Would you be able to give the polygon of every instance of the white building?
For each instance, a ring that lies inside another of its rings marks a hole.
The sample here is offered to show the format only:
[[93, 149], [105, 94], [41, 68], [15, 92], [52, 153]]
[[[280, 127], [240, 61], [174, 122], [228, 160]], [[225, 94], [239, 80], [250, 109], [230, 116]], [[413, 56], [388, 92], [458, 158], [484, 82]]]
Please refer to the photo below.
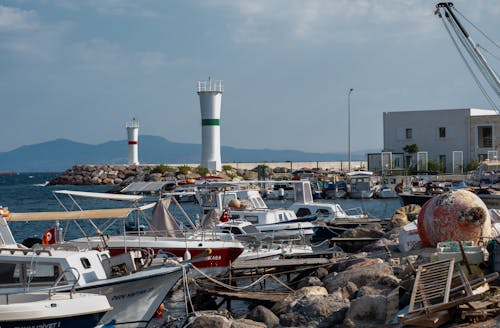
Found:
[[428, 160], [442, 163], [446, 172], [453, 172], [456, 161], [461, 152], [461, 165], [465, 166], [473, 160], [483, 161], [489, 157], [492, 159], [498, 156], [497, 151], [500, 147], [500, 116], [493, 110], [468, 108], [462, 109], [390, 112], [383, 113], [384, 152], [390, 152], [401, 153], [406, 145], [416, 144], [421, 152], [426, 152]]

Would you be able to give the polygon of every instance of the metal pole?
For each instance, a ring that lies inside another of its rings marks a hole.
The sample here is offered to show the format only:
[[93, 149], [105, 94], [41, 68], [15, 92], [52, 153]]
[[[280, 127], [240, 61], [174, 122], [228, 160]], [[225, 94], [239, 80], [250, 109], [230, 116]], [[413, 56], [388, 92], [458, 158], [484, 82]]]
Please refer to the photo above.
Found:
[[352, 171], [351, 170], [351, 146], [350, 127], [350, 96], [352, 92], [355, 89], [351, 88], [350, 87], [348, 94], [348, 172]]

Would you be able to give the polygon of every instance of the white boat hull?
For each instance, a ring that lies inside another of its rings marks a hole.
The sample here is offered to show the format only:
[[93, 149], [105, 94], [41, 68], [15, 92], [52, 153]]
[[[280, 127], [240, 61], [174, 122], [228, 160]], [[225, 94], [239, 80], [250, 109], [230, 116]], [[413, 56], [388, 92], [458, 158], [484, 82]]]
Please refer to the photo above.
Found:
[[183, 273], [181, 267], [166, 267], [162, 268], [158, 267], [153, 270], [146, 270], [135, 273], [137, 279], [131, 279], [126, 276], [110, 279], [106, 283], [101, 282], [91, 283], [83, 287], [77, 288], [77, 291], [106, 295], [113, 310], [109, 312], [101, 319], [101, 323], [106, 324], [114, 321], [120, 327], [145, 327], [169, 292], [181, 277]]
[[102, 295], [75, 293], [71, 294], [67, 292], [53, 294], [49, 299], [48, 291], [10, 294], [0, 295], [0, 327], [4, 328], [17, 327], [56, 327], [61, 328], [68, 327], [79, 327], [83, 328], [96, 326], [104, 314], [112, 309], [106, 297]]

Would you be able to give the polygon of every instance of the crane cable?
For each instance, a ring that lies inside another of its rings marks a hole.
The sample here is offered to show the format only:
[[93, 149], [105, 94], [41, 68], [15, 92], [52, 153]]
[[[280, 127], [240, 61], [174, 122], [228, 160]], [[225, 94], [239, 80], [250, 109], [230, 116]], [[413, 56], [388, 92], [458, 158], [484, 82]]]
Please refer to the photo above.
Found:
[[498, 48], [500, 49], [500, 45], [499, 45], [493, 40], [485, 33], [469, 20], [457, 9], [454, 7], [452, 8], [463, 18], [472, 26], [479, 32], [488, 40], [494, 45]]
[[[472, 68], [465, 57], [462, 51], [457, 43], [445, 21], [445, 19], [441, 13], [440, 12], [439, 16], [442, 20], [444, 26], [450, 37], [451, 38], [453, 43], [460, 55], [465, 64], [472, 75], [474, 80], [485, 97], [489, 103], [495, 110], [498, 114], [500, 111], [498, 107], [488, 94], [483, 86]], [[457, 33], [458, 36], [461, 33]]]
[[[455, 21], [448, 17], [449, 24], [451, 25], [454, 31], [461, 43], [472, 59], [476, 66], [493, 90], [497, 90], [497, 83], [498, 83], [495, 79], [485, 67], [485, 65], [489, 66], [477, 51], [472, 44], [472, 39], [463, 35], [459, 29], [459, 28]], [[500, 95], [500, 91], [496, 91], [497, 95]]]

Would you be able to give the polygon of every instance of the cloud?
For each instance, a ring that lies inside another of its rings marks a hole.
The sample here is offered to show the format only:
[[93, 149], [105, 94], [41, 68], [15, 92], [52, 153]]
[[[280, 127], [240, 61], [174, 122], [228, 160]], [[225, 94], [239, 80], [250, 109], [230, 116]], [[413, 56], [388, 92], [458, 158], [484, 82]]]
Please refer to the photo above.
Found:
[[55, 23], [47, 24], [39, 19], [39, 14], [33, 10], [24, 10], [19, 8], [0, 6], [0, 55], [10, 56], [16, 61], [22, 62], [25, 58], [36, 62], [43, 61], [49, 61], [55, 59], [63, 44], [63, 40], [66, 33], [72, 26], [70, 22], [66, 21], [62, 21]]
[[30, 10], [28, 11], [16, 8], [8, 7], [0, 5], [0, 31], [8, 31], [31, 30], [36, 29], [39, 25], [36, 13]]
[[[231, 12], [228, 16], [233, 17], [234, 24], [229, 26], [234, 34], [233, 38], [237, 43], [273, 42], [279, 38], [284, 38], [305, 43], [323, 43], [340, 41], [346, 43], [358, 43], [375, 42], [383, 40], [400, 40], [411, 37], [424, 38], [434, 38], [443, 36], [438, 20], [434, 15], [435, 1], [407, 0], [400, 1], [386, 0], [338, 0], [334, 1], [326, 0], [295, 1], [283, 0], [242, 0], [238, 1], [228, 0], [215, 0], [204, 4], [208, 7], [225, 9]], [[500, 5], [490, 0], [487, 5], [479, 8], [472, 3], [466, 2], [459, 4], [463, 12], [471, 11], [476, 12], [481, 10], [481, 15], [491, 15], [499, 10]], [[273, 32], [270, 26], [277, 27], [278, 32]]]
[[148, 70], [154, 70], [166, 67], [167, 65], [167, 60], [166, 56], [162, 53], [158, 52], [145, 52], [137, 54], [139, 55], [139, 62], [141, 66]]
[[72, 46], [73, 55], [78, 65], [80, 65], [87, 69], [92, 69], [106, 71], [120, 70], [129, 66], [129, 60], [120, 46], [105, 39], [101, 38], [94, 38], [89, 40], [77, 43]]
[[76, 10], [80, 10], [84, 8], [91, 8], [100, 14], [114, 16], [129, 16], [152, 17], [157, 16], [156, 12], [150, 9], [152, 2], [149, 0], [134, 1], [136, 0], [90, 0], [75, 2], [77, 1], [59, 0], [55, 3], [60, 7], [69, 10], [75, 11]]

